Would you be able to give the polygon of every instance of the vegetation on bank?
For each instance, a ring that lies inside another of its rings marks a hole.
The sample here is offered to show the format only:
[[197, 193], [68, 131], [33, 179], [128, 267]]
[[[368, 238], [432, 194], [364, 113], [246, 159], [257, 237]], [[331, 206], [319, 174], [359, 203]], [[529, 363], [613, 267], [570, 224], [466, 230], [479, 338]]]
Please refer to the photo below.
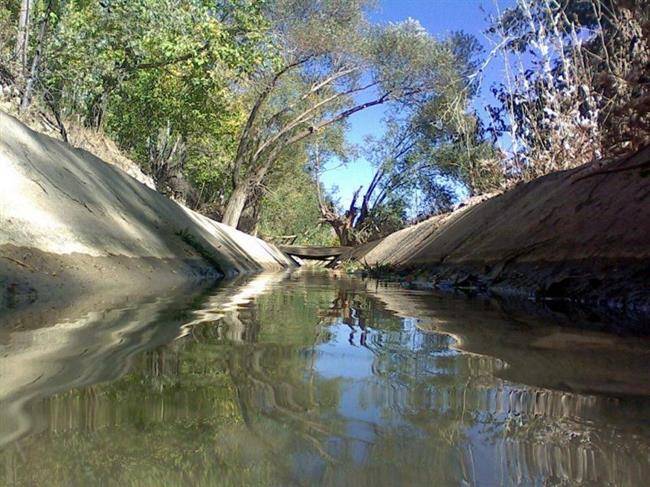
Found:
[[[521, 0], [494, 19], [486, 33], [493, 46], [485, 51], [474, 37], [458, 32], [442, 37], [427, 32], [415, 19], [381, 25], [371, 20], [372, 0], [66, 0], [4, 0], [0, 5], [0, 84], [25, 117], [34, 111], [43, 112], [66, 140], [73, 126], [106, 134], [155, 181], [157, 188], [209, 216], [265, 237], [294, 236], [296, 243], [361, 243], [402, 227], [411, 220], [448, 210], [454, 203], [459, 186], [471, 194], [489, 193], [549, 172], [633, 151], [648, 142], [650, 131], [650, 49], [648, 33], [650, 11], [645, 0]], [[318, 182], [324, 169], [337, 162], [352, 164], [361, 154], [377, 168], [371, 181], [359, 189], [346, 209]], [[346, 139], [347, 122], [359, 112], [383, 106], [384, 135], [366, 141], [363, 148], [351, 146]], [[491, 87], [497, 102], [484, 117], [473, 108], [486, 64], [497, 59], [505, 66], [503, 84]]]

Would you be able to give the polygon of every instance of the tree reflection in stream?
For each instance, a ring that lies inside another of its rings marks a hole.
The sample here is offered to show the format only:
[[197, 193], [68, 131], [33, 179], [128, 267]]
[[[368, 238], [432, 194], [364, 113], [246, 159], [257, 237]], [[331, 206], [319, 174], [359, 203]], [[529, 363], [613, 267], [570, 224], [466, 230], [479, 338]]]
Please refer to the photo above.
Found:
[[[649, 348], [645, 342], [571, 330], [507, 315], [478, 304], [325, 273], [300, 272], [249, 277], [193, 299], [160, 301], [65, 321], [31, 330], [15, 330], [3, 339], [0, 366], [0, 425], [4, 442], [2, 476], [9, 484], [66, 485], [77, 484], [156, 485], [192, 484], [281, 485], [459, 485], [584, 484], [641, 485], [650, 473], [650, 401], [646, 398]], [[556, 346], [560, 335], [562, 343], [580, 343], [581, 350]]]

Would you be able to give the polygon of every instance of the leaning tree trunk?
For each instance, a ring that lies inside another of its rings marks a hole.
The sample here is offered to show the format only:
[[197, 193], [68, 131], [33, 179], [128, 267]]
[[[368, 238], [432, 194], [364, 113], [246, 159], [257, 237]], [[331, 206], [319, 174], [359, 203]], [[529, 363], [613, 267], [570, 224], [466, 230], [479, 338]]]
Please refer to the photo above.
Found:
[[256, 169], [246, 178], [236, 184], [226, 206], [222, 220], [222, 223], [237, 228], [246, 204], [256, 188], [261, 184], [269, 169], [275, 160], [274, 158], [278, 151], [276, 150], [262, 163], [258, 164]]
[[240, 219], [250, 193], [249, 186], [245, 181], [239, 185], [235, 187], [229, 199], [224, 212], [222, 220], [222, 223], [237, 228]]
[[354, 246], [360, 243], [357, 240], [354, 235], [354, 230], [352, 226], [346, 218], [345, 220], [337, 222], [337, 224], [333, 226], [335, 232], [339, 240], [340, 246]]
[[257, 186], [249, 197], [238, 225], [238, 229], [256, 237], [258, 236], [259, 227], [259, 223], [261, 215], [263, 194], [261, 187]]

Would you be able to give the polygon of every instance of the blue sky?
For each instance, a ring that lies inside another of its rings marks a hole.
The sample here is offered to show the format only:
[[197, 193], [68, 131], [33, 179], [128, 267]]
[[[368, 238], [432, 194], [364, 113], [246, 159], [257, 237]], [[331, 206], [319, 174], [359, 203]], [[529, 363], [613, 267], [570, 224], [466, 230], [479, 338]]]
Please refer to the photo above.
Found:
[[[484, 46], [487, 54], [489, 45], [483, 34], [488, 24], [486, 20], [487, 15], [496, 13], [495, 0], [379, 0], [379, 9], [370, 17], [373, 21], [385, 23], [401, 21], [410, 18], [416, 19], [432, 34], [438, 37], [443, 37], [450, 32], [460, 30], [474, 35]], [[346, 166], [333, 168], [324, 172], [321, 179], [328, 190], [338, 186], [338, 195], [343, 206], [348, 205], [353, 192], [361, 185], [367, 185], [373, 174], [372, 166], [363, 159], [357, 159]], [[348, 138], [350, 142], [360, 144], [366, 134], [379, 135], [383, 132], [381, 123], [383, 107], [374, 107], [358, 113], [350, 118]], [[489, 89], [490, 85], [502, 79], [502, 70], [498, 62], [491, 62], [485, 72], [481, 92], [474, 102], [475, 108], [483, 115], [483, 107], [492, 101]], [[499, 9], [503, 9], [514, 4], [514, 0], [498, 0]]]

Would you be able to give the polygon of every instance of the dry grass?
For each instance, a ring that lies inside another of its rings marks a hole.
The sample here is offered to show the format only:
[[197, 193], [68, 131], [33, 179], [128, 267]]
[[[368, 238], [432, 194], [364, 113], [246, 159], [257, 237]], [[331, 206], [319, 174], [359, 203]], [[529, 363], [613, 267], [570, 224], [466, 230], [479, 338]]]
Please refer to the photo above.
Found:
[[567, 15], [560, 3], [550, 0], [518, 0], [517, 5], [528, 25], [529, 39], [526, 54], [508, 47], [513, 38], [501, 27], [496, 31], [494, 40], [505, 66], [506, 90], [504, 94], [511, 145], [506, 162], [508, 175], [515, 180], [529, 180], [554, 171], [576, 167], [597, 159], [612, 158], [635, 152], [650, 142], [650, 90], [647, 79], [650, 62], [650, 43], [648, 39], [648, 14], [639, 1], [620, 2], [615, 9], [609, 0], [589, 0], [584, 3], [592, 9], [598, 25], [583, 26], [572, 16]]

